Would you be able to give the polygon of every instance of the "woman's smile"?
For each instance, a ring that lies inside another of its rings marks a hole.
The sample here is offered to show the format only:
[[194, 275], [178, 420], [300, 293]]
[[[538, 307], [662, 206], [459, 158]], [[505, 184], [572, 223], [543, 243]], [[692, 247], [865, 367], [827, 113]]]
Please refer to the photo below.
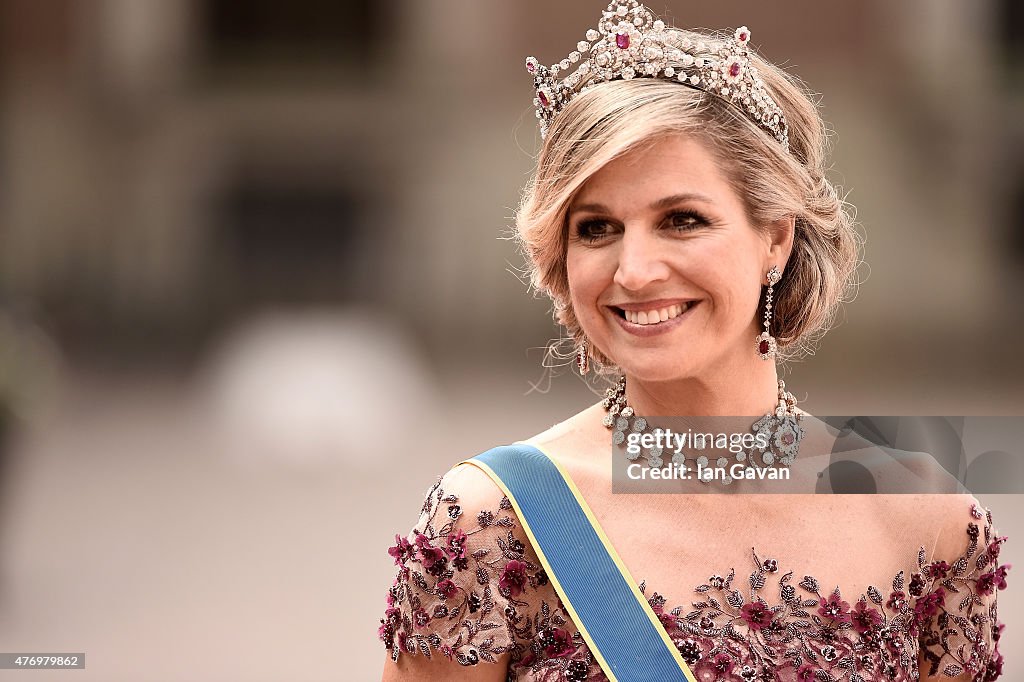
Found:
[[641, 337], [649, 337], [665, 334], [677, 328], [692, 317], [691, 312], [700, 302], [699, 300], [686, 300], [676, 302], [654, 301], [649, 303], [631, 304], [623, 304], [616, 306], [607, 306], [608, 311], [615, 319], [621, 328], [630, 334]]

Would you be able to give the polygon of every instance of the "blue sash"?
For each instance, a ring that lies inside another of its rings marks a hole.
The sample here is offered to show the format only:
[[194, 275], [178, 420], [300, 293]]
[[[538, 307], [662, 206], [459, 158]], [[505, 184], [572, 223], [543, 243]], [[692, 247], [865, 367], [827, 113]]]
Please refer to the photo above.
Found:
[[597, 661], [611, 682], [697, 682], [635, 583], [571, 478], [552, 458], [533, 446], [517, 444], [495, 448], [460, 463], [474, 465], [487, 473], [508, 497], [556, 591]]

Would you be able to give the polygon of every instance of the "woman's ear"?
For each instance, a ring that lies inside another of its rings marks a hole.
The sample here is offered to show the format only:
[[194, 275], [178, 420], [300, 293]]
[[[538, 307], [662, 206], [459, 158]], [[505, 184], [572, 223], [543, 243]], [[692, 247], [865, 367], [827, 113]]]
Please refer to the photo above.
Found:
[[795, 215], [789, 215], [767, 224], [767, 232], [769, 251], [768, 255], [770, 262], [777, 264], [783, 271], [791, 255], [795, 236]]

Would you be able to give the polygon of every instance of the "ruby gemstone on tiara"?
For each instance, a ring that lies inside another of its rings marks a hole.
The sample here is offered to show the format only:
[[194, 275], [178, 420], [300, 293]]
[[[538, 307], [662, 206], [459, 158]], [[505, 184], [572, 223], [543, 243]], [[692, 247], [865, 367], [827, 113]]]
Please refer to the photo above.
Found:
[[630, 39], [628, 34], [622, 33], [618, 33], [616, 36], [616, 44], [618, 48], [623, 49], [628, 49], [630, 44]]

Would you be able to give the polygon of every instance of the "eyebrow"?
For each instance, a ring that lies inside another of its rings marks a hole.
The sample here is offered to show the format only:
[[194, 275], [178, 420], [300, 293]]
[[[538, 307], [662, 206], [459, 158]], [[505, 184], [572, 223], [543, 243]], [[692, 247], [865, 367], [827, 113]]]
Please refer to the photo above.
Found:
[[[650, 210], [660, 210], [668, 207], [674, 205], [688, 201], [698, 201], [710, 204], [715, 202], [707, 195], [696, 192], [686, 192], [665, 197], [653, 202], [649, 207]], [[611, 213], [610, 209], [606, 206], [600, 203], [586, 203], [571, 206], [568, 213], [585, 212], [602, 213], [606, 214]]]

